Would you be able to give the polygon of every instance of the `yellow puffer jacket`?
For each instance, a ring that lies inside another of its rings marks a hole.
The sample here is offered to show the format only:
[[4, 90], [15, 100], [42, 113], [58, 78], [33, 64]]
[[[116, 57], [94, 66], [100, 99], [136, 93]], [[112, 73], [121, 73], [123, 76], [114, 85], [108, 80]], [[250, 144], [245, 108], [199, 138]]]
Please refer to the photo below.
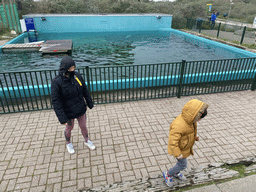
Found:
[[168, 147], [168, 152], [169, 154], [175, 156], [173, 157], [178, 157], [182, 154], [184, 158], [188, 157], [193, 154], [193, 150], [192, 148], [195, 142], [195, 140], [197, 136], [197, 123], [193, 123], [195, 119], [199, 119], [204, 111], [204, 110], [208, 108], [207, 104], [201, 101], [196, 99], [192, 99], [183, 106], [182, 112], [172, 123], [170, 126], [169, 136]]

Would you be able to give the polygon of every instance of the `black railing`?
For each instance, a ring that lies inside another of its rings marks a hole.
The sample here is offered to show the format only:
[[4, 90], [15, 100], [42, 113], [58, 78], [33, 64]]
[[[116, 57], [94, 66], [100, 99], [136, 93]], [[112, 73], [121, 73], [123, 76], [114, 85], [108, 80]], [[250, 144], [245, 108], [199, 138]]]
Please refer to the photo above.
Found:
[[[130, 101], [171, 97], [178, 97], [190, 95], [206, 94], [233, 91], [248, 90], [254, 90], [256, 86], [256, 58], [242, 58], [238, 59], [213, 60], [209, 61], [186, 61], [174, 63], [170, 63], [143, 65], [112, 66], [104, 67], [87, 67], [78, 70], [82, 75], [88, 86], [92, 95], [93, 99], [96, 104]], [[58, 71], [41, 70], [43, 71], [35, 71], [13, 72], [0, 73], [0, 114], [7, 113], [39, 110], [48, 109], [52, 109], [50, 93], [51, 93], [51, 81], [58, 73]]]
[[255, 48], [256, 38], [256, 28], [249, 27], [245, 25], [243, 26], [239, 25], [234, 22], [230, 21], [226, 22], [222, 21], [216, 21], [216, 24], [212, 28], [210, 20], [206, 19], [198, 18], [197, 19], [193, 18], [178, 18], [174, 17], [172, 23], [172, 28], [177, 29], [185, 29], [192, 30], [207, 36], [219, 38], [223, 40], [242, 45], [244, 44], [250, 45]]

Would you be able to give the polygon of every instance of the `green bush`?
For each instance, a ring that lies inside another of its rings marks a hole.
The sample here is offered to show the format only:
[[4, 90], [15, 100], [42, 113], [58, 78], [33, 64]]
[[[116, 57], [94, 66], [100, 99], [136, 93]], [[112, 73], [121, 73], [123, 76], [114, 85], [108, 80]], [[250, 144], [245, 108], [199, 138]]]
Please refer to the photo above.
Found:
[[172, 26], [170, 26], [174, 29], [184, 29], [188, 27], [186, 27], [187, 19], [185, 18], [181, 18], [173, 17], [172, 22]]
[[253, 28], [246, 28], [246, 31], [255, 31], [256, 33], [256, 30]]
[[210, 22], [203, 22], [201, 28], [202, 29], [206, 30], [210, 30], [211, 29]]
[[0, 35], [5, 35], [6, 33], [10, 33], [11, 30], [6, 27], [2, 24], [0, 22]]

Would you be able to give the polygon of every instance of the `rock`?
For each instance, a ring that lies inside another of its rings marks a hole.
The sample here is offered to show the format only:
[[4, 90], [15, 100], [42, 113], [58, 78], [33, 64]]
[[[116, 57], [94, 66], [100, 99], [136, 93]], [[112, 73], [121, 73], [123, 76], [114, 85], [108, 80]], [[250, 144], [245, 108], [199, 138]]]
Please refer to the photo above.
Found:
[[11, 29], [11, 33], [12, 35], [16, 35], [17, 34], [16, 31], [12, 30]]
[[198, 173], [194, 175], [194, 178], [192, 178], [192, 182], [195, 184], [201, 184], [209, 180], [208, 174], [202, 173]]
[[196, 174], [197, 173], [204, 171], [203, 170], [208, 168], [210, 166], [208, 165], [204, 164], [206, 165], [200, 165], [194, 170]]
[[225, 164], [223, 163], [213, 163], [209, 165], [209, 167], [213, 167], [217, 168], [223, 166]]
[[229, 171], [224, 173], [221, 175], [221, 179], [228, 179], [234, 177], [239, 176], [239, 172], [238, 171], [230, 170]]
[[6, 36], [2, 36], [2, 38], [10, 38], [12, 37]]
[[251, 165], [245, 168], [246, 171], [255, 172], [256, 172], [256, 164], [252, 165]]
[[240, 164], [248, 166], [252, 164], [253, 162], [253, 160], [251, 159], [245, 159], [240, 161], [239, 160], [239, 164]]
[[226, 162], [226, 164], [231, 165], [233, 165], [239, 163], [239, 160], [230, 160]]
[[150, 177], [145, 177], [134, 181], [130, 181], [122, 182], [95, 188], [85, 190], [81, 190], [78, 192], [101, 192], [105, 191], [112, 192], [128, 192], [132, 191], [141, 192], [166, 191], [166, 192], [178, 190], [178, 189], [193, 185], [205, 184], [215, 180], [230, 179], [230, 178], [239, 176], [239, 172], [221, 167], [225, 164], [225, 163], [229, 165], [237, 165], [235, 164], [251, 165], [245, 168], [245, 173], [256, 172], [256, 157], [250, 157], [250, 158], [234, 160], [230, 160], [224, 163], [216, 163], [200, 165], [197, 167], [189, 169], [181, 172], [186, 175], [187, 179], [186, 181], [181, 181], [175, 178], [173, 181], [175, 185], [171, 188], [166, 185], [164, 179], [161, 174]]

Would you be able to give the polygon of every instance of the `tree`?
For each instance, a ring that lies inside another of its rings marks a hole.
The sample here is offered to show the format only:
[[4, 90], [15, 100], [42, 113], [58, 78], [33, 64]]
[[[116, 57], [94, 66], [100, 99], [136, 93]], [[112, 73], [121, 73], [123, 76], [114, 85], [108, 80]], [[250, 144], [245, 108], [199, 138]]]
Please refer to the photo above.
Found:
[[[46, 0], [38, 1], [34, 2], [33, 0], [23, 0], [22, 3], [22, 10], [20, 11], [21, 15], [32, 13], [98, 13], [96, 14], [103, 13], [161, 13], [170, 14], [176, 17], [199, 18], [197, 17], [207, 18], [206, 5], [212, 3], [212, 11], [219, 11], [221, 17], [224, 13], [228, 13], [230, 8], [230, 0], [177, 0], [174, 2], [155, 2], [147, 0], [80, 0]], [[233, 0], [232, 10], [229, 18], [238, 19], [242, 19], [252, 23], [256, 13], [256, 0]]]
[[180, 8], [182, 15], [182, 17], [192, 18], [205, 17], [206, 15], [206, 6], [200, 2], [189, 2], [191, 3], [187, 3], [181, 7]]
[[19, 12], [21, 18], [23, 14], [24, 15], [25, 15], [29, 13], [35, 13], [36, 9], [36, 3], [32, 0], [25, 0], [21, 2], [22, 6], [22, 8]]

